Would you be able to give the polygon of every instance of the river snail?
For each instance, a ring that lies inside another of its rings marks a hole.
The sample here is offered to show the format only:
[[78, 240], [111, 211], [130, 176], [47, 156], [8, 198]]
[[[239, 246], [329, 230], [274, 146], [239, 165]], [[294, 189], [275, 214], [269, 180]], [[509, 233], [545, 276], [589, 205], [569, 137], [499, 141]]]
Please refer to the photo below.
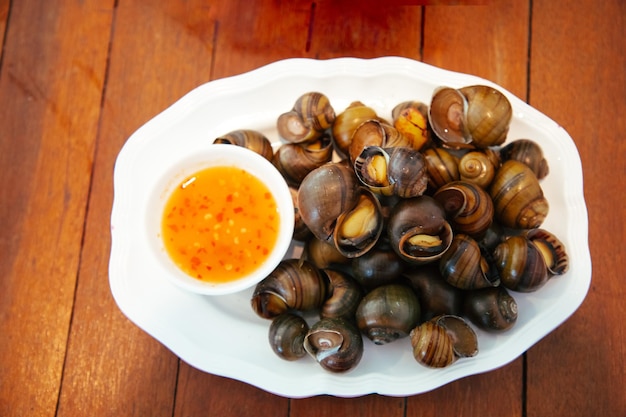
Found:
[[292, 361], [299, 359], [305, 356], [306, 352], [303, 345], [305, 336], [310, 328], [304, 318], [296, 314], [285, 312], [275, 317], [270, 324], [268, 335], [270, 346], [276, 355], [285, 360]]
[[410, 140], [410, 145], [413, 149], [420, 150], [429, 142], [428, 127], [428, 106], [424, 103], [413, 100], [401, 102], [392, 109], [392, 119], [394, 127], [401, 133]]
[[484, 148], [501, 145], [506, 139], [512, 117], [512, 107], [505, 95], [497, 89], [484, 85], [474, 85], [457, 89], [446, 87], [439, 87], [433, 94], [429, 110], [429, 119], [432, 129], [445, 146], [457, 149], [462, 148]]
[[490, 287], [472, 290], [464, 293], [463, 302], [463, 315], [479, 328], [489, 332], [502, 332], [508, 330], [514, 326], [518, 317], [518, 307], [515, 299], [503, 285], [495, 287]]
[[541, 226], [549, 211], [549, 204], [543, 193], [541, 186], [536, 176], [528, 166], [521, 162], [514, 160], [507, 160], [499, 167], [489, 188], [495, 211], [495, 217], [503, 226], [515, 229], [532, 229]]
[[359, 101], [354, 101], [343, 111], [336, 116], [332, 126], [332, 135], [335, 146], [340, 154], [347, 156], [354, 131], [364, 122], [371, 119], [375, 119], [378, 117], [375, 110]]
[[490, 253], [479, 246], [476, 240], [468, 235], [459, 233], [455, 235], [449, 249], [443, 255], [439, 261], [439, 267], [442, 277], [450, 284], [458, 288], [465, 290], [496, 286], [500, 284], [500, 278], [498, 271]]
[[270, 141], [264, 134], [258, 131], [249, 129], [238, 129], [225, 134], [214, 139], [213, 144], [229, 144], [244, 147], [259, 154], [269, 161], [272, 161], [273, 155], [273, 149]]
[[459, 169], [460, 180], [473, 183], [484, 189], [487, 189], [494, 177], [496, 170], [499, 165], [499, 161], [494, 161], [488, 154], [483, 151], [471, 151], [460, 157], [458, 169]]
[[428, 178], [428, 187], [432, 190], [436, 190], [447, 183], [459, 180], [460, 176], [458, 166], [458, 158], [448, 150], [440, 147], [430, 147], [422, 151], [426, 162]]
[[304, 339], [304, 347], [308, 354], [317, 361], [322, 368], [330, 372], [337, 373], [347, 372], [357, 366], [363, 355], [364, 350], [362, 337], [355, 325], [351, 321], [341, 318], [323, 318], [313, 324], [307, 333]]
[[272, 161], [274, 165], [289, 184], [297, 187], [308, 174], [313, 170], [331, 161], [333, 149], [330, 135], [323, 135], [313, 140], [301, 143], [286, 143], [279, 147], [274, 154]]
[[549, 165], [543, 154], [543, 150], [538, 143], [530, 139], [518, 139], [513, 141], [512, 141], [501, 148], [499, 152], [502, 160], [516, 160], [524, 163], [534, 172], [538, 180], [540, 180], [547, 176], [549, 172]]
[[478, 352], [478, 342], [476, 333], [462, 317], [451, 315], [441, 315], [423, 323], [411, 330], [410, 336], [414, 359], [422, 365], [433, 368], [441, 368], [449, 366], [459, 358], [476, 356]]
[[354, 170], [360, 181], [373, 192], [387, 196], [394, 195], [404, 198], [416, 197], [423, 194], [427, 188], [428, 180], [425, 159], [419, 151], [408, 147], [399, 147], [385, 148], [378, 146], [366, 146], [354, 161]]
[[402, 274], [408, 281], [418, 297], [421, 313], [420, 322], [429, 320], [436, 316], [445, 314], [452, 315], [461, 315], [462, 311], [462, 304], [465, 292], [445, 281], [442, 276], [437, 265], [433, 263], [417, 267], [408, 269]]
[[411, 143], [409, 139], [388, 122], [380, 119], [371, 119], [364, 122], [354, 131], [348, 152], [350, 162], [354, 163], [358, 157], [367, 146], [376, 146], [384, 148], [399, 147], [410, 147]]
[[404, 260], [413, 264], [424, 264], [438, 260], [449, 248], [453, 237], [452, 228], [447, 220], [443, 207], [433, 198], [426, 195], [405, 199], [397, 203], [390, 212], [387, 224], [388, 237], [393, 250]]
[[320, 318], [335, 318], [339, 317], [349, 320], [353, 318], [360, 302], [363, 296], [363, 292], [362, 288], [354, 278], [346, 273], [331, 269], [323, 270], [329, 280], [328, 296], [320, 308]]
[[555, 275], [559, 275], [567, 271], [569, 263], [568, 256], [563, 245], [553, 234], [541, 229], [534, 229], [525, 234], [510, 236], [493, 250], [493, 257], [503, 284], [508, 289], [521, 292], [530, 292], [535, 291], [546, 283], [549, 278]]
[[312, 91], [302, 94], [296, 101], [292, 109], [282, 114], [278, 117], [276, 126], [280, 137], [289, 142], [296, 143], [304, 142], [318, 138], [327, 130], [331, 127], [336, 117], [335, 112], [327, 96], [319, 92]]
[[287, 259], [282, 261], [269, 275], [256, 285], [251, 300], [251, 305], [256, 314], [260, 317], [270, 319], [280, 314], [291, 310], [306, 311], [319, 308], [326, 299], [328, 284], [326, 275], [306, 260], [292, 259]]
[[363, 297], [356, 311], [356, 322], [359, 329], [372, 341], [378, 345], [386, 344], [407, 336], [420, 320], [420, 309], [419, 302], [415, 293], [409, 286], [401, 284], [386, 284], [372, 290]]
[[446, 184], [438, 189], [433, 196], [441, 205], [444, 209], [447, 215], [448, 220], [456, 233], [463, 233], [479, 239], [484, 235], [493, 221], [494, 209], [492, 200], [488, 193], [481, 187], [471, 182], [461, 180]]

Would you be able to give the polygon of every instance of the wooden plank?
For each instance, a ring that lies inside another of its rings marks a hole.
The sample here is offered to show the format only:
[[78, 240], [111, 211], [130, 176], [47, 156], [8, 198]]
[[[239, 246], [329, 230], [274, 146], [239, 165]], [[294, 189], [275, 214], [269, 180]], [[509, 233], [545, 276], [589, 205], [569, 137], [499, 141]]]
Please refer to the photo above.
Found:
[[[477, 75], [496, 83], [525, 99], [526, 82], [528, 6], [526, 2], [507, 1], [487, 6], [426, 6], [424, 12], [424, 62], [447, 69]], [[463, 379], [426, 394], [409, 398], [407, 402], [407, 416], [427, 414], [476, 416], [489, 415], [523, 415], [523, 360], [519, 358], [501, 369]]]
[[397, 397], [387, 397], [374, 394], [365, 396], [353, 398], [339, 398], [325, 395], [311, 398], [291, 400], [290, 416], [317, 416], [321, 417], [344, 416], [352, 415], [357, 416], [387, 416], [391, 417], [396, 416], [400, 417], [405, 415], [405, 399]]
[[420, 59], [422, 8], [414, 6], [405, 6], [384, 2], [362, 2], [323, 0], [313, 3], [309, 53], [317, 58], [324, 59], [337, 57], [350, 56], [362, 58], [371, 58], [383, 56], [402, 56], [415, 59]]
[[[105, 70], [110, 14], [105, 3], [88, 1], [78, 3], [70, 1], [47, 2], [23, 1], [11, 5], [11, 19], [5, 41], [0, 86], [0, 156], [3, 172], [0, 182], [1, 197], [0, 226], [2, 230], [0, 272], [1, 279], [0, 306], [0, 415], [54, 415], [61, 379], [79, 262], [84, 220], [95, 146], [97, 123]], [[7, 2], [2, 2], [1, 12], [6, 20]]]
[[575, 416], [602, 415], [626, 415], [626, 395], [623, 387], [626, 380], [626, 337], [623, 326], [614, 320], [626, 315], [626, 288], [623, 284], [622, 274], [626, 261], [623, 243], [626, 233], [623, 221], [626, 201], [623, 192], [625, 174], [623, 158], [626, 153], [626, 143], [620, 138], [626, 129], [625, 106], [626, 87], [625, 30], [626, 3], [618, 1], [597, 2], [592, 0], [573, 3], [533, 0], [530, 88], [530, 103], [555, 120], [569, 132], [580, 151], [584, 177], [584, 190], [589, 219], [589, 239], [593, 271], [592, 283], [587, 297], [579, 310], [559, 328], [530, 350], [528, 354], [528, 416], [562, 415]]
[[6, 25], [8, 17], [10, 6], [10, 0], [0, 0], [0, 45], [3, 45], [6, 28]]
[[256, 1], [234, 0], [213, 3], [209, 16], [216, 22], [215, 59], [213, 65], [212, 78], [215, 79], [243, 73], [278, 60], [295, 57], [307, 56], [307, 40], [310, 17], [310, 1], [286, 1], [268, 0]]
[[108, 279], [108, 265], [110, 249], [110, 213], [113, 195], [112, 178], [114, 162], [121, 147], [129, 136], [144, 123], [196, 86], [208, 80], [211, 66], [214, 27], [206, 18], [208, 12], [202, 1], [189, 2], [131, 1], [117, 1], [111, 44], [110, 64], [103, 107], [85, 237], [62, 391], [58, 411], [59, 416], [91, 415], [106, 416], [169, 416], [173, 414], [179, 359], [158, 342], [131, 323], [122, 315], [111, 295]]
[[496, 1], [484, 6], [426, 6], [424, 13], [424, 45], [423, 49], [424, 62], [447, 69], [470, 74], [485, 78], [503, 87], [524, 100], [526, 99], [526, 77], [528, 57], [528, 39], [529, 1]]

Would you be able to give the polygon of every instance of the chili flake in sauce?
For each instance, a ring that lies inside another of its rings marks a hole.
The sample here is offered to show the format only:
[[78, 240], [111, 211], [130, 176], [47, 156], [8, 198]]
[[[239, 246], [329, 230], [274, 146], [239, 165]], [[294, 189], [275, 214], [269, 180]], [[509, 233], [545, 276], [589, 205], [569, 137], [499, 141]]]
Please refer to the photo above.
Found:
[[167, 201], [163, 216], [161, 232], [166, 251], [175, 263], [187, 274], [200, 280], [219, 283], [236, 280], [250, 273], [262, 264], [268, 257], [277, 240], [279, 227], [279, 215], [275, 198], [265, 184], [256, 177], [243, 169], [229, 166], [219, 166], [201, 170], [182, 182], [173, 192]]

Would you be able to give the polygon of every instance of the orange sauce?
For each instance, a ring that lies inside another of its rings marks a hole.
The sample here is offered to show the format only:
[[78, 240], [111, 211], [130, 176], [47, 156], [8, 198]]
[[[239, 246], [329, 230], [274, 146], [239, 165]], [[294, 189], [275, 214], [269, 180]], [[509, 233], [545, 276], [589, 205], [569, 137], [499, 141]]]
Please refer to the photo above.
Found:
[[187, 274], [200, 280], [219, 283], [236, 280], [256, 269], [267, 259], [277, 240], [279, 225], [279, 215], [275, 198], [267, 187], [257, 178], [243, 169], [229, 166], [220, 166], [201, 170], [182, 182], [172, 193], [168, 200], [163, 214], [161, 232], [166, 251], [174, 262]]

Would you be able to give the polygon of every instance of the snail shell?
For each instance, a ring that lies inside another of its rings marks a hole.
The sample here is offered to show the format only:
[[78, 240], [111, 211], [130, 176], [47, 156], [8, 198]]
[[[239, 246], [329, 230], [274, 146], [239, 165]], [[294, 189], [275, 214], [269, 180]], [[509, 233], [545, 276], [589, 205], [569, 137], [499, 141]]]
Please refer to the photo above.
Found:
[[361, 256], [354, 258], [351, 265], [352, 274], [355, 280], [363, 287], [367, 289], [371, 289], [381, 285], [388, 284], [397, 280], [405, 269], [405, 264], [399, 256], [391, 249], [387, 243], [382, 244], [379, 240], [379, 243], [371, 250]]
[[353, 164], [366, 146], [378, 146], [383, 148], [400, 147], [410, 147], [410, 141], [394, 127], [388, 123], [379, 119], [370, 119], [359, 125], [353, 134], [349, 150], [349, 159]]
[[460, 176], [458, 168], [458, 158], [444, 148], [438, 147], [424, 149], [422, 152], [426, 161], [427, 171], [429, 180], [428, 184], [432, 190], [436, 190], [447, 183], [460, 180]]
[[482, 288], [499, 285], [500, 281], [496, 267], [490, 259], [489, 254], [481, 249], [476, 240], [465, 234], [456, 234], [453, 239], [451, 244], [449, 250], [444, 253], [439, 262], [439, 268], [442, 276], [447, 282], [456, 287], [464, 290]]
[[360, 181], [372, 191], [385, 196], [394, 195], [404, 198], [417, 197], [425, 192], [428, 182], [425, 159], [419, 151], [406, 147], [383, 148], [378, 146], [366, 146], [356, 159], [354, 165], [356, 174]]
[[442, 141], [444, 145], [455, 149], [470, 148], [485, 148], [502, 144], [506, 138], [512, 117], [512, 108], [507, 98], [499, 91], [489, 86], [483, 85], [475, 85], [456, 89], [448, 87], [441, 87], [435, 90], [432, 97], [429, 114], [430, 125], [435, 133]]
[[299, 211], [303, 221], [317, 238], [324, 241], [331, 241], [337, 219], [342, 214], [352, 209], [357, 203], [360, 197], [359, 184], [355, 174], [346, 164], [335, 162], [330, 162], [310, 172], [302, 182], [299, 188], [298, 195]]
[[291, 111], [281, 114], [277, 120], [277, 129], [280, 136], [288, 142], [297, 143], [303, 142], [315, 139], [322, 135], [331, 126], [335, 119], [335, 113], [327, 96], [318, 92], [309, 92], [300, 96], [296, 101]]
[[285, 360], [292, 361], [299, 359], [305, 356], [306, 352], [303, 344], [305, 335], [308, 333], [309, 327], [306, 321], [302, 317], [292, 313], [282, 313], [273, 319], [269, 329], [268, 338], [272, 349], [276, 355]]
[[298, 197], [298, 189], [292, 186], [289, 186], [290, 194], [293, 202], [294, 208], [294, 228], [293, 239], [300, 241], [307, 241], [311, 238], [312, 234], [302, 219], [299, 212]]
[[273, 149], [271, 143], [268, 138], [258, 131], [246, 129], [239, 129], [226, 134], [214, 139], [214, 144], [230, 144], [243, 147], [253, 151], [259, 154], [269, 161], [272, 161], [273, 155]]
[[340, 253], [332, 242], [323, 241], [315, 237], [312, 237], [305, 242], [303, 250], [303, 258], [307, 260], [320, 269], [326, 269], [332, 267], [338, 268], [342, 265], [349, 265], [351, 259]]
[[259, 317], [270, 319], [290, 310], [306, 311], [318, 308], [326, 300], [328, 283], [326, 275], [308, 261], [295, 259], [286, 259], [281, 262], [270, 275], [257, 284], [252, 295], [251, 304], [254, 311]]
[[356, 322], [360, 331], [376, 344], [380, 345], [392, 342], [400, 338], [406, 337], [417, 324], [420, 317], [420, 306], [416, 295], [410, 287], [400, 284], [389, 284], [375, 288], [365, 295], [361, 301], [356, 312]]
[[345, 110], [337, 115], [332, 127], [332, 135], [335, 145], [340, 153], [347, 155], [354, 132], [359, 125], [368, 120], [377, 118], [376, 112], [371, 108], [358, 101], [354, 101]]
[[359, 257], [371, 249], [377, 242], [382, 232], [384, 225], [384, 220], [380, 202], [371, 192], [365, 189], [360, 189], [359, 197], [355, 205], [351, 209], [344, 212], [337, 218], [333, 234], [333, 241], [338, 251], [345, 256], [349, 258]]
[[549, 210], [549, 205], [537, 178], [530, 168], [520, 161], [509, 160], [504, 162], [497, 171], [489, 189], [493, 201], [496, 218], [503, 226], [516, 229], [531, 229], [539, 227], [545, 219]]
[[426, 321], [443, 314], [460, 315], [463, 296], [464, 292], [446, 282], [441, 275], [436, 264], [430, 264], [415, 268], [405, 271], [404, 276], [408, 279], [418, 298], [421, 310], [421, 321]]
[[505, 331], [513, 327], [517, 320], [518, 314], [517, 302], [503, 286], [498, 286], [472, 290], [464, 293], [463, 308], [464, 315], [474, 324], [481, 329], [490, 332], [500, 332]]
[[503, 161], [506, 160], [516, 160], [524, 163], [534, 172], [538, 180], [541, 180], [549, 174], [549, 166], [547, 160], [544, 158], [543, 151], [539, 145], [535, 141], [528, 139], [519, 139], [511, 142], [500, 149], [500, 155]]
[[357, 366], [361, 359], [363, 354], [363, 340], [361, 335], [355, 325], [348, 320], [340, 318], [324, 318], [312, 325], [304, 339], [304, 349], [326, 370], [335, 373], [342, 373], [350, 370]]
[[428, 141], [428, 128], [427, 124], [428, 106], [422, 102], [414, 101], [405, 101], [395, 106], [392, 110], [392, 118], [394, 127], [402, 134], [409, 139], [410, 145], [413, 149], [420, 150]]
[[535, 291], [545, 284], [549, 277], [547, 265], [541, 252], [534, 243], [525, 236], [520, 235], [516, 235], [508, 238], [494, 249], [493, 256], [497, 268], [498, 268], [502, 283], [507, 288], [515, 291], [524, 292], [530, 292]]
[[465, 114], [467, 106], [467, 100], [463, 94], [458, 90], [450, 87], [439, 87], [434, 91], [429, 108], [429, 122], [435, 135], [440, 139], [445, 146], [456, 149], [468, 148], [472, 148], [471, 141], [471, 137], [466, 133], [465, 122]]
[[410, 335], [414, 358], [422, 365], [433, 368], [442, 368], [450, 365], [461, 357], [474, 357], [478, 352], [478, 340], [475, 332], [461, 317], [453, 315], [440, 315], [412, 329]]
[[500, 145], [505, 141], [509, 128], [512, 117], [512, 108], [510, 103], [504, 94], [496, 89], [489, 86], [481, 85], [463, 87], [459, 90], [467, 98], [467, 108], [465, 114], [465, 128], [472, 140], [472, 144], [479, 148], [483, 148]]
[[490, 157], [482, 151], [472, 151], [465, 154], [460, 158], [458, 167], [461, 180], [473, 183], [484, 189], [488, 188], [495, 175], [496, 167]]
[[526, 236], [540, 251], [543, 256], [550, 275], [561, 275], [567, 272], [569, 268], [569, 258], [564, 244], [552, 233], [544, 229], [532, 229], [527, 232]]
[[347, 274], [337, 271], [328, 269], [324, 271], [329, 279], [329, 296], [321, 307], [320, 318], [342, 317], [348, 319], [352, 319], [363, 296], [363, 291], [357, 281]]
[[480, 238], [484, 235], [491, 224], [493, 219], [494, 211], [493, 203], [488, 193], [479, 186], [473, 183], [465, 181], [455, 181], [447, 184], [439, 188], [433, 197], [442, 205], [455, 232], [467, 234], [476, 238]]
[[299, 143], [287, 143], [278, 148], [272, 160], [273, 164], [278, 170], [289, 184], [297, 187], [306, 176], [310, 172], [326, 163], [331, 161], [333, 149], [331, 140], [328, 135], [324, 135], [319, 138], [307, 142]]
[[452, 228], [445, 218], [445, 212], [439, 203], [430, 196], [424, 195], [402, 200], [395, 205], [390, 212], [387, 224], [388, 237], [393, 250], [404, 260], [413, 264], [424, 264], [438, 260], [449, 248], [453, 237]]

